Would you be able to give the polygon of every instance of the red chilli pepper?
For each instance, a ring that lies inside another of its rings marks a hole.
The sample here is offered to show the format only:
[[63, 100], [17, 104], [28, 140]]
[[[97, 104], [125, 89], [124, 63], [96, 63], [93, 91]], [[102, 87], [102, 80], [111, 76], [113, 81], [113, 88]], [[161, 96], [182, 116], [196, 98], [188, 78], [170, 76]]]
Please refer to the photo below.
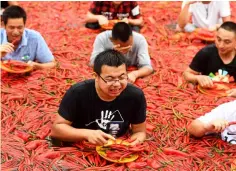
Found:
[[162, 166], [160, 165], [159, 164], [157, 161], [158, 160], [148, 159], [147, 161], [147, 165], [153, 168], [154, 169], [158, 169], [158, 168]]
[[28, 141], [31, 136], [31, 135], [27, 133], [22, 131], [16, 130], [15, 133], [15, 135], [22, 139], [26, 142]]
[[34, 150], [35, 149], [42, 144], [46, 142], [45, 140], [33, 140], [35, 141], [30, 141], [30, 142], [26, 144], [25, 148], [28, 150]]
[[178, 156], [187, 157], [189, 156], [189, 154], [182, 152], [181, 151], [169, 148], [163, 148], [163, 152], [168, 155], [174, 155]]
[[131, 162], [126, 164], [129, 169], [140, 169], [148, 165], [147, 164], [146, 162]]

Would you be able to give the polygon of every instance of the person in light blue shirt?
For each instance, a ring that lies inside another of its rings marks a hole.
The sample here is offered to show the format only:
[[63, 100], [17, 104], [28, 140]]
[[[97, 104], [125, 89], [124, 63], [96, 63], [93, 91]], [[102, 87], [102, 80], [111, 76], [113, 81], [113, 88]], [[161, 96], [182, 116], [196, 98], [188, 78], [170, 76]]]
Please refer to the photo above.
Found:
[[4, 24], [4, 28], [0, 28], [1, 40], [0, 50], [1, 54], [1, 60], [7, 60], [12, 59], [26, 62], [34, 68], [37, 69], [51, 68], [55, 66], [55, 60], [53, 55], [46, 43], [44, 39], [39, 32], [29, 29], [25, 28], [26, 18], [26, 13], [23, 8], [13, 5], [5, 9], [2, 16]]

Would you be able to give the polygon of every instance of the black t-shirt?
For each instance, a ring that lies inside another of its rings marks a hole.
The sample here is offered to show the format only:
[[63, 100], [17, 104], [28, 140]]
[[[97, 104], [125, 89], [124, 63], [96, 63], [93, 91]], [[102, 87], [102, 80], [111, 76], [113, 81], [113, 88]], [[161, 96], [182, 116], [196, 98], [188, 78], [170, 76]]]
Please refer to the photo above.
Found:
[[72, 126], [76, 128], [96, 129], [100, 129], [107, 133], [111, 133], [111, 134], [116, 136], [120, 136], [124, 134], [128, 131], [130, 124], [138, 124], [143, 123], [146, 119], [146, 100], [142, 90], [130, 84], [128, 84], [125, 90], [114, 100], [110, 102], [106, 102], [100, 99], [96, 92], [94, 80], [87, 80], [82, 82], [81, 82], [74, 85], [68, 90], [62, 100], [58, 111], [61, 116], [67, 120], [72, 122]]
[[200, 72], [201, 72], [202, 75], [208, 75], [212, 72], [214, 74], [216, 74], [220, 68], [221, 69], [227, 71], [229, 75], [234, 77], [234, 80], [236, 80], [236, 55], [234, 58], [229, 64], [224, 64], [220, 57], [218, 53], [218, 49], [216, 48], [215, 44], [211, 44], [213, 45], [209, 45], [200, 50], [193, 59], [190, 65], [190, 68], [195, 71]]

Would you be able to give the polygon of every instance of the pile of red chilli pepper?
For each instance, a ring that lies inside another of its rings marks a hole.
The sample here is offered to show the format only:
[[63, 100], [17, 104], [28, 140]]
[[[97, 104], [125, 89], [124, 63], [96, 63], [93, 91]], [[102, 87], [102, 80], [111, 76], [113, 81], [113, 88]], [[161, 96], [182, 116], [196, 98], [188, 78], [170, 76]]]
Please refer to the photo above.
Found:
[[[81, 142], [67, 147], [52, 147], [49, 136], [51, 126], [57, 114], [59, 104], [65, 92], [72, 84], [92, 77], [92, 70], [88, 65], [94, 39], [101, 30], [96, 31], [85, 29], [84, 24], [84, 18], [91, 2], [23, 2], [19, 3], [26, 9], [28, 15], [27, 26], [40, 32], [46, 40], [58, 63], [56, 69], [34, 71], [29, 74], [12, 74], [2, 71], [1, 76], [1, 170], [17, 170], [21, 171], [40, 170], [131, 170], [139, 169], [144, 170], [178, 170], [182, 171], [199, 170], [230, 170], [236, 157], [236, 146], [223, 142], [219, 136], [206, 136], [200, 139], [190, 137], [186, 129], [191, 120], [209, 111], [220, 104], [231, 100], [234, 98], [208, 96], [200, 93], [195, 87], [186, 85], [182, 78], [182, 73], [188, 65], [197, 51], [205, 45], [202, 41], [188, 39], [188, 35], [182, 35], [181, 39], [173, 38], [175, 33], [166, 26], [175, 23], [181, 6], [181, 2], [139, 2], [145, 23], [141, 33], [147, 38], [151, 58], [155, 73], [143, 79], [138, 79], [135, 84], [144, 90], [147, 101], [147, 139], [145, 143], [148, 147], [148, 151], [140, 152], [139, 157], [136, 161], [126, 164], [112, 163], [100, 157], [95, 151], [95, 147], [85, 142]], [[233, 20], [236, 21], [236, 2], [231, 2]]]

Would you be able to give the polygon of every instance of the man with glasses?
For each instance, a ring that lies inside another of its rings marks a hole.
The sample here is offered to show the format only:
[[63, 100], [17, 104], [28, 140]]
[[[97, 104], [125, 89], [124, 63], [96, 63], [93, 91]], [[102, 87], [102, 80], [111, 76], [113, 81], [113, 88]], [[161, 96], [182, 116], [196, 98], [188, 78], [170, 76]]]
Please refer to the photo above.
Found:
[[90, 60], [90, 64], [93, 65], [96, 57], [100, 52], [102, 52], [107, 49], [114, 49], [122, 53], [125, 57], [127, 61], [128, 66], [134, 66], [138, 67], [138, 70], [130, 72], [128, 75], [130, 82], [135, 82], [136, 79], [140, 77], [144, 77], [150, 75], [153, 71], [148, 50], [148, 45], [146, 40], [143, 35], [140, 34], [136, 32], [132, 32], [132, 28], [126, 23], [124, 22], [120, 22], [116, 24], [115, 24], [112, 30], [113, 31], [106, 31], [99, 34], [96, 38], [93, 47], [93, 51]]
[[132, 145], [145, 141], [146, 136], [145, 129], [146, 111], [146, 102], [144, 94], [142, 90], [128, 83], [128, 78], [126, 69], [126, 61], [122, 53], [115, 50], [107, 50], [97, 55], [94, 64], [94, 69], [95, 79], [83, 81], [72, 86], [66, 93], [61, 102], [58, 113], [59, 113], [53, 125], [51, 136], [64, 141], [74, 142], [78, 141], [85, 140], [93, 144], [101, 145], [106, 144], [108, 139], [112, 139], [124, 135], [129, 130], [130, 126], [132, 131], [131, 140], [133, 140]]

